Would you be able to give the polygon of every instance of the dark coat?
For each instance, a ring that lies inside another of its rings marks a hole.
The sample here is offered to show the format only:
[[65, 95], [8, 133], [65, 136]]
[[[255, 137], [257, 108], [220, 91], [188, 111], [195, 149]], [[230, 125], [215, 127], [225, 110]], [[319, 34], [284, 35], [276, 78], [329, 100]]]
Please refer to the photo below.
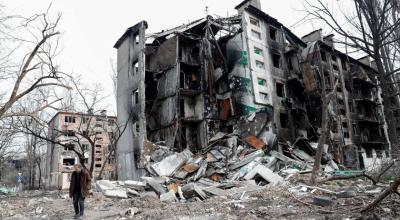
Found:
[[83, 198], [87, 197], [89, 195], [89, 191], [91, 187], [91, 178], [87, 170], [85, 169], [81, 169], [83, 170], [79, 173], [78, 173], [75, 171], [73, 172], [71, 176], [71, 180], [69, 190], [69, 195], [71, 198], [76, 191], [76, 189], [75, 188], [77, 179], [77, 175], [80, 175], [81, 178], [80, 179], [81, 193]]

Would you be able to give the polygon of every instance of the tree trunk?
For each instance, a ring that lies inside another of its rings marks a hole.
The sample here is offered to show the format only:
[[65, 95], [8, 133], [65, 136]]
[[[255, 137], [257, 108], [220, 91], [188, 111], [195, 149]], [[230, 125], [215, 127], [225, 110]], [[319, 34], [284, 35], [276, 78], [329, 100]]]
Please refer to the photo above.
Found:
[[324, 145], [326, 141], [326, 136], [327, 136], [329, 120], [328, 117], [328, 105], [329, 103], [326, 97], [325, 97], [323, 101], [322, 110], [322, 115], [321, 128], [322, 132], [320, 138], [319, 136], [318, 145], [316, 152], [314, 164], [310, 181], [311, 184], [314, 185], [316, 184], [316, 179], [319, 174], [321, 162], [323, 151]]
[[398, 188], [400, 184], [400, 176], [398, 176], [394, 182], [387, 188], [371, 203], [361, 210], [361, 212], [371, 211], [372, 210], [384, 199], [389, 195], [394, 192], [397, 192]]

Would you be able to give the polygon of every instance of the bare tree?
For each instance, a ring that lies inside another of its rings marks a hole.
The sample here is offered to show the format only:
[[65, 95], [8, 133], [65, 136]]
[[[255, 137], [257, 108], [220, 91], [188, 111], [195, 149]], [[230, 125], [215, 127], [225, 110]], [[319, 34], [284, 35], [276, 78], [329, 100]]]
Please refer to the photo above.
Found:
[[10, 129], [9, 122], [10, 121], [0, 121], [0, 179], [1, 181], [7, 171], [7, 164], [14, 156], [20, 152], [18, 148], [14, 145], [14, 139], [16, 138], [17, 134], [16, 130]]
[[[396, 124], [393, 118], [392, 112], [388, 105], [391, 103], [391, 98], [399, 95], [398, 87], [395, 86], [393, 76], [400, 72], [400, 67], [394, 64], [400, 62], [399, 51], [397, 45], [400, 40], [399, 30], [400, 28], [400, 13], [398, 0], [352, 0], [353, 9], [342, 10], [339, 17], [333, 8], [340, 8], [339, 6], [335, 7], [331, 7], [322, 0], [316, 0], [316, 5], [306, 0], [306, 11], [315, 18], [320, 19], [343, 39], [337, 42], [355, 49], [371, 57], [375, 62], [382, 91], [382, 96], [383, 100], [386, 105], [384, 109], [385, 116], [388, 127], [389, 136], [393, 147], [398, 148], [398, 143], [396, 131]], [[336, 4], [342, 3], [338, 0]], [[398, 107], [400, 103], [397, 102]]]
[[97, 179], [102, 179], [103, 172], [106, 164], [109, 160], [114, 160], [115, 163], [116, 149], [117, 151], [117, 144], [121, 136], [125, 131], [127, 127], [128, 123], [129, 122], [126, 122], [122, 125], [115, 124], [117, 125], [112, 127], [111, 128], [107, 133], [109, 142], [109, 146], [107, 154], [102, 164], [101, 169], [99, 172]]
[[[73, 112], [78, 116], [79, 120], [76, 121], [77, 127], [71, 130], [65, 129], [59, 129], [51, 126], [47, 122], [40, 118], [30, 115], [34, 119], [27, 122], [26, 120], [20, 120], [17, 127], [23, 128], [23, 132], [25, 133], [54, 144], [56, 146], [60, 146], [72, 151], [76, 154], [81, 164], [88, 169], [92, 175], [94, 170], [95, 154], [97, 145], [101, 142], [102, 136], [104, 134], [108, 135], [113, 132], [116, 125], [115, 118], [110, 118], [106, 115], [100, 113], [104, 108], [101, 103], [105, 98], [102, 94], [102, 87], [98, 84], [94, 85], [93, 88], [86, 87], [80, 84], [78, 80], [71, 80], [73, 91], [71, 90], [70, 98], [74, 104], [73, 108], [67, 106], [70, 101], [61, 101], [61, 107]], [[89, 153], [91, 158], [89, 167], [85, 166], [86, 162], [85, 163], [87, 153]], [[33, 123], [40, 124], [40, 129], [34, 129]]]
[[[3, 15], [0, 19], [0, 26], [5, 29], [0, 30], [0, 52], [0, 61], [0, 77], [1, 81], [0, 98], [0, 119], [7, 117], [17, 116], [30, 114], [33, 112], [19, 112], [13, 108], [17, 103], [29, 94], [41, 88], [50, 87], [70, 88], [66, 85], [65, 80], [70, 77], [59, 70], [59, 66], [55, 63], [55, 59], [59, 52], [58, 44], [60, 33], [58, 30], [58, 25], [62, 14], [58, 14], [54, 19], [50, 18], [49, 12], [50, 6], [47, 11], [41, 14], [37, 14], [27, 18], [23, 18], [19, 16], [11, 16]], [[33, 111], [37, 112], [42, 110], [54, 103], [54, 101], [42, 100], [42, 104]]]
[[[328, 4], [321, 0], [316, 0], [317, 4], [312, 4], [310, 1], [306, 0], [306, 9], [312, 16], [323, 21], [336, 33], [343, 37], [346, 40], [338, 42], [353, 48], [357, 49], [371, 57], [375, 62], [382, 91], [382, 96], [385, 104], [384, 113], [388, 126], [390, 141], [398, 149], [398, 143], [396, 129], [396, 122], [389, 107], [392, 97], [399, 96], [398, 85], [397, 87], [396, 77], [400, 71], [399, 62], [399, 55], [400, 29], [400, 13], [398, 0], [352, 0], [353, 10], [342, 11], [340, 18], [343, 18], [345, 25], [340, 22], [337, 15]], [[393, 183], [372, 203], [366, 207], [363, 211], [371, 210], [379, 204], [384, 198], [397, 190], [400, 184], [400, 177], [397, 177]]]

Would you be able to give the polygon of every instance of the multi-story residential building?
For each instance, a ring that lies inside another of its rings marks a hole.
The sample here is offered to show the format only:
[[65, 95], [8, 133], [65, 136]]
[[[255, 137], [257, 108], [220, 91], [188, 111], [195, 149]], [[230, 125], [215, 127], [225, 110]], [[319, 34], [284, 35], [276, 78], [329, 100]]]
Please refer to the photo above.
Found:
[[115, 178], [115, 156], [111, 155], [112, 139], [115, 131], [116, 123], [116, 117], [112, 116], [107, 116], [104, 110], [100, 115], [82, 113], [66, 112], [58, 112], [49, 122], [49, 136], [54, 142], [48, 142], [47, 151], [45, 159], [44, 176], [47, 187], [53, 187], [65, 189], [69, 187], [70, 176], [73, 170], [73, 165], [79, 163], [83, 164], [89, 170], [91, 163], [94, 159], [94, 167], [92, 177], [96, 178], [100, 171], [103, 169], [103, 178]]
[[[153, 142], [163, 141], [166, 145], [180, 150], [188, 148], [194, 151], [201, 151], [208, 146], [209, 139], [218, 132], [235, 133], [243, 137], [253, 135], [267, 143], [269, 148], [279, 147], [279, 143], [295, 143], [300, 138], [316, 143], [321, 133], [321, 111], [328, 110], [329, 119], [329, 133], [326, 144], [337, 162], [352, 168], [361, 168], [370, 162], [368, 158], [389, 156], [390, 145], [387, 139], [387, 127], [383, 116], [379, 85], [373, 65], [362, 60], [356, 60], [335, 49], [332, 35], [322, 37], [322, 31], [318, 30], [300, 38], [277, 20], [262, 11], [259, 0], [247, 0], [236, 6], [238, 14], [234, 16], [214, 18], [210, 16], [160, 33], [144, 35], [148, 24], [143, 21], [128, 29], [114, 46], [118, 51], [118, 88], [117, 110], [119, 124], [132, 118], [126, 132], [119, 138], [117, 158], [120, 179], [136, 179], [146, 171], [140, 162], [146, 139]], [[327, 109], [321, 109], [323, 96], [335, 90], [334, 96]]]

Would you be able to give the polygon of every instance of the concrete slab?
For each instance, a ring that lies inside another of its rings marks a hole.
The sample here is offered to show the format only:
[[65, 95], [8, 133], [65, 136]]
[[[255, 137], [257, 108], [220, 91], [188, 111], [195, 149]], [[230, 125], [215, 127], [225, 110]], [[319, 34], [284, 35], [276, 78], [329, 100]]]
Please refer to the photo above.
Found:
[[252, 179], [257, 175], [258, 175], [273, 185], [278, 185], [284, 182], [284, 179], [280, 176], [269, 169], [263, 165], [260, 164], [255, 167], [249, 173], [244, 176], [244, 179], [248, 180]]

